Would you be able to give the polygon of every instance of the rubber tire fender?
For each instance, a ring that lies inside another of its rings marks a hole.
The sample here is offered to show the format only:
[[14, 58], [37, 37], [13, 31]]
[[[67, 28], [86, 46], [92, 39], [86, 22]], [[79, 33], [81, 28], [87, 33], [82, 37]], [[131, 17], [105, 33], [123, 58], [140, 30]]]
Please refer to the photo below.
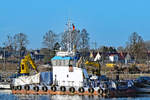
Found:
[[60, 91], [65, 92], [66, 91], [66, 87], [65, 86], [61, 86], [60, 89]]
[[57, 91], [57, 90], [56, 86], [52, 86], [51, 89], [53, 92]]
[[30, 86], [28, 85], [26, 85], [25, 84], [24, 89], [28, 91], [29, 89], [30, 91]]
[[93, 88], [89, 88], [88, 91], [90, 93], [94, 93], [94, 89]]
[[17, 86], [17, 90], [21, 90], [22, 88], [22, 86]]
[[74, 87], [70, 87], [69, 90], [72, 94], [73, 93], [75, 92], [75, 88]]
[[84, 93], [85, 91], [83, 87], [81, 87], [78, 89], [79, 93]]
[[42, 89], [44, 92], [47, 92], [48, 89], [47, 86], [43, 86]]
[[17, 87], [16, 86], [12, 86], [12, 90], [17, 90]]
[[103, 94], [103, 91], [100, 87], [97, 92], [101, 95]]
[[39, 91], [39, 87], [37, 86], [36, 86], [32, 88], [34, 89], [33, 90], [37, 92]]

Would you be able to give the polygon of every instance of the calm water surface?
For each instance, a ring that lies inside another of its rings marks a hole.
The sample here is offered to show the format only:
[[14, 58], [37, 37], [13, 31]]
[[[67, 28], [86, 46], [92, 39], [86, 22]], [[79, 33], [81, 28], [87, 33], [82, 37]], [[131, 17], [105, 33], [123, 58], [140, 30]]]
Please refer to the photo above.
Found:
[[74, 96], [62, 95], [18, 95], [8, 94], [4, 94], [0, 93], [0, 100], [150, 100], [150, 97], [140, 97], [130, 98], [132, 97], [124, 98], [103, 98], [96, 96], [77, 96], [79, 95]]

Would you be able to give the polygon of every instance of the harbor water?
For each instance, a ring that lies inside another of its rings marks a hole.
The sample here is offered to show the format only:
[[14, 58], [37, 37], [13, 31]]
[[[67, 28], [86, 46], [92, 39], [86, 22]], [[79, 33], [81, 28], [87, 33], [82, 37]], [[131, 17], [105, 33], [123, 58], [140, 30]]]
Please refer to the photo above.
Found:
[[76, 96], [62, 95], [20, 95], [8, 94], [0, 93], [0, 100], [149, 100], [150, 98], [150, 94], [149, 96], [137, 97], [129, 97], [113, 98], [106, 98], [95, 96], [82, 96], [74, 95]]

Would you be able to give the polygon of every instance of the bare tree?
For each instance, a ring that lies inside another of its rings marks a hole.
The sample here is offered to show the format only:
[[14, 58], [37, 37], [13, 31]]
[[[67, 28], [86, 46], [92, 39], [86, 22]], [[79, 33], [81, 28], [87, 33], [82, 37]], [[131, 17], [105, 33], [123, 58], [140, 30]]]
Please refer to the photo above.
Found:
[[13, 41], [12, 43], [13, 40], [11, 35], [9, 33], [6, 37], [6, 39], [3, 44], [4, 45], [3, 52], [3, 57], [4, 55], [3, 62], [4, 60], [3, 64], [4, 72], [6, 69], [6, 63], [7, 59], [6, 55], [6, 51], [12, 51], [13, 50], [12, 45]]
[[17, 44], [17, 36], [14, 36], [13, 39], [13, 48], [15, 51], [16, 52], [18, 47]]
[[120, 46], [117, 48], [118, 53], [119, 52], [124, 52], [125, 51], [124, 47]]
[[146, 41], [145, 42], [146, 47], [150, 52], [150, 40]]
[[67, 50], [68, 45], [66, 44], [68, 43], [67, 32], [65, 30], [65, 32], [61, 34], [61, 45], [62, 49]]
[[74, 30], [72, 31], [64, 31], [66, 32], [62, 33], [61, 40], [61, 44], [63, 48], [63, 49], [67, 50], [69, 44], [72, 44], [70, 46], [72, 47], [69, 47], [73, 49], [73, 46], [79, 47], [80, 41], [80, 31], [78, 30]]
[[86, 29], [84, 29], [81, 31], [80, 38], [80, 48], [82, 49], [86, 49], [84, 50], [89, 49], [89, 33], [87, 33]]
[[145, 59], [147, 59], [146, 52], [147, 54], [147, 49], [145, 45], [144, 41], [141, 36], [140, 36], [135, 32], [133, 33], [132, 33], [129, 39], [129, 41], [127, 47], [129, 51], [129, 52], [133, 57], [134, 55], [135, 62]]
[[[72, 46], [75, 46], [78, 48], [80, 44], [80, 31], [78, 30], [74, 30], [73, 32], [72, 30], [71, 38], [71, 42]], [[72, 48], [73, 48], [74, 47], [72, 47]]]
[[26, 51], [26, 47], [29, 42], [27, 38], [27, 35], [23, 33], [17, 33], [19, 34], [15, 34], [13, 40], [14, 38], [13, 43], [13, 45], [15, 50], [19, 50], [20, 54], [20, 58], [22, 55], [22, 53]]
[[51, 30], [50, 30], [47, 32], [46, 33], [43, 37], [43, 44], [49, 48], [51, 51], [53, 49], [55, 44], [57, 40], [57, 35]]
[[6, 69], [6, 65], [5, 65], [7, 61], [6, 52], [6, 51], [10, 51], [8, 52], [13, 51], [13, 38], [9, 33], [6, 37], [6, 41], [2, 44], [4, 45], [3, 52], [4, 57], [3, 60], [4, 60], [3, 67], [5, 71]]
[[6, 37], [6, 41], [3, 43], [6, 49], [10, 51], [14, 50], [13, 49], [13, 38], [9, 33]]

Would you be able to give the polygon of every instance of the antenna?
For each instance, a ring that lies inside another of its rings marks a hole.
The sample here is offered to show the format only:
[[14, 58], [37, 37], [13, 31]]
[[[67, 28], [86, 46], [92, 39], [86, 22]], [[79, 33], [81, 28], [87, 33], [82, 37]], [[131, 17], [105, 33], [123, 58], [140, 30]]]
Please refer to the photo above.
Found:
[[67, 44], [68, 50], [66, 51], [71, 52], [73, 50], [72, 41], [71, 39], [72, 35], [72, 29], [71, 24], [72, 26], [70, 19], [68, 19], [68, 21], [66, 25], [67, 25], [67, 32], [66, 30], [67, 34]]

